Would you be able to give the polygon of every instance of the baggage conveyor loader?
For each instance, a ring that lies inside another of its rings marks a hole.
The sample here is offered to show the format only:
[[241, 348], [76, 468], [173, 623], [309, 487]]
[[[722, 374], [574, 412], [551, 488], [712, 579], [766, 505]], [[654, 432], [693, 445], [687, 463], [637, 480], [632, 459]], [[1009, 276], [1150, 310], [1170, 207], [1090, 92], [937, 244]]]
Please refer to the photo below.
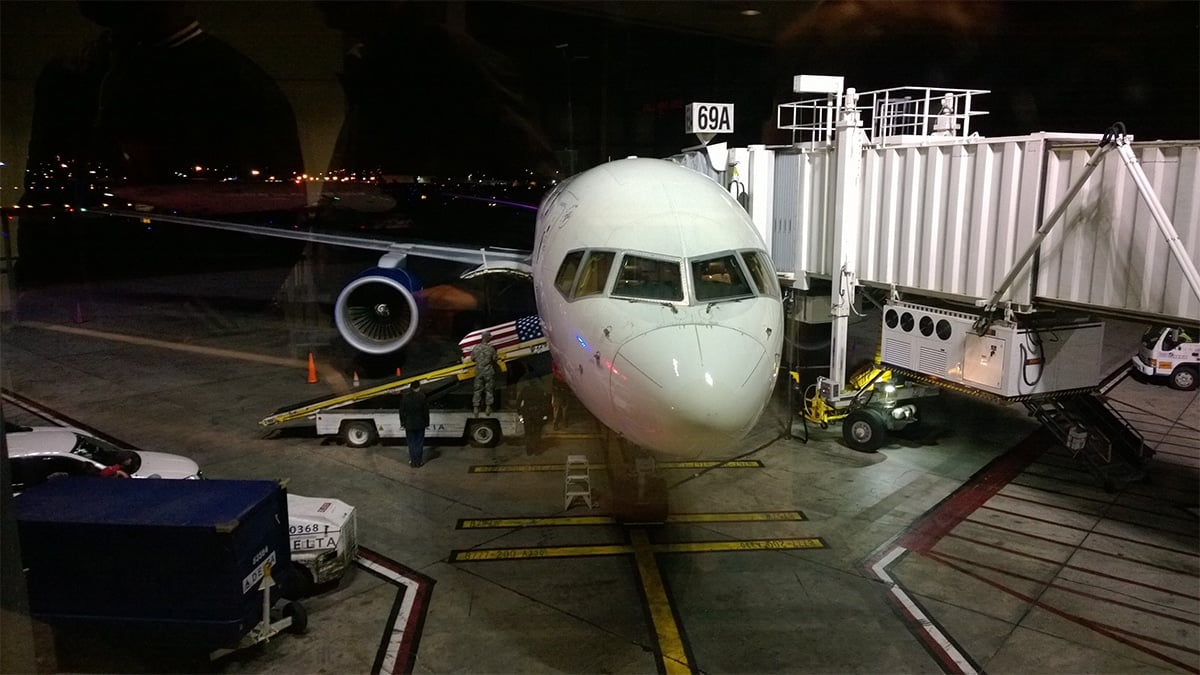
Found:
[[[346, 406], [387, 394], [399, 394], [407, 391], [412, 384], [418, 382], [424, 385], [453, 378], [460, 381], [472, 379], [475, 375], [475, 363], [468, 360], [412, 376], [399, 378], [391, 382], [347, 393], [324, 397], [284, 407], [259, 422], [261, 427], [269, 427], [303, 419], [315, 420], [317, 413]], [[547, 340], [543, 337], [513, 345], [499, 350], [499, 364], [502, 371], [507, 371], [507, 362], [548, 351]]]

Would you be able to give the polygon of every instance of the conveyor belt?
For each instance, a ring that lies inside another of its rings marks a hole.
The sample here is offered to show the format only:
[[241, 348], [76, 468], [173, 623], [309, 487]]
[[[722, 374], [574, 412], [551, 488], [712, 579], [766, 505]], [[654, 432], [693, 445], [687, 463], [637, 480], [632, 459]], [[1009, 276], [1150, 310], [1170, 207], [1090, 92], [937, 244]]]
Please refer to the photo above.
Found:
[[[469, 360], [438, 369], [407, 377], [400, 378], [388, 383], [331, 397], [307, 401], [282, 408], [259, 422], [260, 426], [270, 426], [304, 418], [314, 418], [318, 412], [341, 407], [385, 394], [397, 394], [407, 390], [415, 381], [425, 384], [453, 377], [463, 381], [475, 377], [475, 363]], [[532, 355], [547, 352], [546, 338], [542, 337], [499, 350], [500, 365], [502, 370], [506, 368], [505, 363]]]

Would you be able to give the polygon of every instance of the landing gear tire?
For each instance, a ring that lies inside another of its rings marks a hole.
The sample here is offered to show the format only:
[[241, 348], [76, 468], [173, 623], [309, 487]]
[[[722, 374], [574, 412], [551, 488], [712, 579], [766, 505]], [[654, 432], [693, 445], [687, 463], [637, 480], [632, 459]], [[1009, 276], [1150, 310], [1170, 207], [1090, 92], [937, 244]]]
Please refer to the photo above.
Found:
[[469, 425], [467, 430], [468, 440], [471, 446], [484, 448], [489, 447], [493, 447], [499, 443], [501, 435], [499, 424], [496, 420], [486, 420], [472, 421]]
[[1188, 366], [1179, 366], [1170, 375], [1168, 381], [1170, 387], [1179, 390], [1188, 391], [1195, 390], [1200, 383], [1200, 375], [1196, 369]]
[[860, 408], [850, 412], [844, 420], [842, 426], [843, 439], [850, 448], [859, 452], [872, 453], [882, 446], [886, 438], [887, 430], [880, 413], [870, 408]]
[[357, 448], [367, 447], [375, 444], [378, 440], [378, 433], [373, 422], [359, 420], [346, 422], [342, 427], [341, 434], [343, 441], [347, 446]]

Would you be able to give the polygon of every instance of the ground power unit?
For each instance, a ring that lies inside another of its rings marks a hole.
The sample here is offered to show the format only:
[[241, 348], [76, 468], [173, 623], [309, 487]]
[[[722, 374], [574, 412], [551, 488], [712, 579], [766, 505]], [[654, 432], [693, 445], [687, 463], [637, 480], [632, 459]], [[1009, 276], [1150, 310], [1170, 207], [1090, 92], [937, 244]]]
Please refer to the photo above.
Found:
[[882, 363], [893, 368], [1008, 399], [1016, 400], [1038, 398], [1069, 391], [1085, 390], [1096, 387], [1100, 379], [1099, 362], [1103, 338], [1103, 324], [1095, 321], [1060, 318], [993, 322], [981, 335], [973, 328], [978, 316], [969, 313], [903, 302], [890, 302], [884, 308], [881, 353]]

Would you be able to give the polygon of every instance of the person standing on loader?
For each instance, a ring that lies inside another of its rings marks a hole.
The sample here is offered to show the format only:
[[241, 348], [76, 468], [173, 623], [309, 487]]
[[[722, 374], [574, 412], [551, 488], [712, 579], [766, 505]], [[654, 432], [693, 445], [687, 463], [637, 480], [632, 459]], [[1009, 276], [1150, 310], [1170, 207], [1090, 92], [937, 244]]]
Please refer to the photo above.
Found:
[[471, 349], [471, 359], [475, 364], [476, 373], [474, 383], [472, 402], [474, 415], [479, 416], [480, 403], [482, 398], [486, 407], [485, 414], [491, 415], [494, 399], [494, 377], [498, 359], [497, 350], [491, 345], [491, 333], [485, 330], [481, 335], [481, 342]]

